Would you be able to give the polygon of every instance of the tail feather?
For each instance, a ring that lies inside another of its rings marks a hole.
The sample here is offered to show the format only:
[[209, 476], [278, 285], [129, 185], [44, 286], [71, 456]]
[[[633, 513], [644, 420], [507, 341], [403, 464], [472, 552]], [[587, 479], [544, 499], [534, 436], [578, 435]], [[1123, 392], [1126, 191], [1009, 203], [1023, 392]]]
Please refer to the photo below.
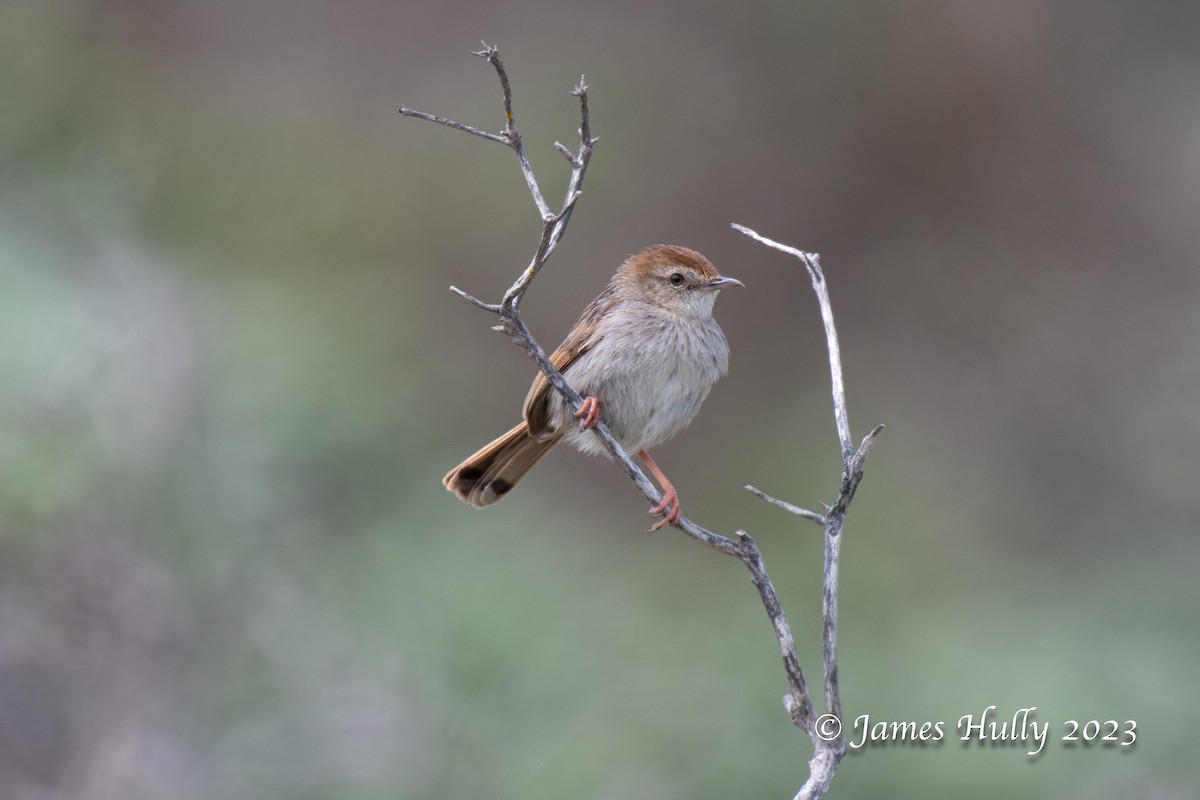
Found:
[[483, 507], [496, 502], [505, 496], [512, 488], [558, 441], [558, 437], [530, 436], [526, 423], [522, 422], [500, 437], [482, 448], [448, 473], [442, 483], [461, 500], [475, 507]]

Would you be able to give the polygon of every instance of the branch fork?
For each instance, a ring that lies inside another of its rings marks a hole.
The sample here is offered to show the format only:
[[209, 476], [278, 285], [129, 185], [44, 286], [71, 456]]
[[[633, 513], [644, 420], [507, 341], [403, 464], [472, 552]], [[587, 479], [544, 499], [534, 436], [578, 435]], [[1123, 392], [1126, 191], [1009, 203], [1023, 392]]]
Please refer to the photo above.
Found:
[[[828, 344], [835, 419], [843, 462], [842, 481], [835, 501], [820, 514], [772, 497], [751, 486], [744, 487], [758, 497], [822, 526], [825, 536], [823, 608], [824, 698], [827, 715], [816, 717], [789, 625], [754, 538], [740, 529], [733, 539], [710, 531], [683, 516], [675, 525], [689, 536], [722, 553], [738, 558], [745, 564], [771, 622], [780, 647], [789, 688], [783, 702], [792, 722], [809, 736], [815, 746], [809, 776], [795, 799], [822, 798], [847, 748], [840, 726], [842, 716], [837, 677], [836, 643], [838, 575], [841, 534], [845, 513], [861, 480], [866, 457], [882, 426], [876, 427], [855, 449], [850, 435], [837, 336], [828, 295], [818, 256], [772, 241], [743, 226], [734, 223], [733, 228], [767, 246], [800, 258], [809, 273], [820, 305]], [[554, 147], [567, 159], [571, 172], [561, 208], [553, 213], [542, 195], [525, 150], [523, 139], [516, 122], [509, 79], [497, 47], [483, 43], [483, 49], [472, 53], [488, 61], [495, 70], [502, 88], [505, 123], [502, 133], [492, 133], [447, 118], [399, 106], [401, 115], [430, 121], [505, 145], [514, 151], [542, 224], [542, 233], [530, 262], [498, 303], [487, 303], [452, 285], [451, 291], [468, 302], [500, 317], [496, 329], [506, 333], [531, 356], [556, 390], [579, 412], [585, 400], [572, 388], [525, 325], [520, 314], [521, 299], [562, 238], [582, 190], [583, 179], [597, 140], [590, 133], [587, 83], [583, 77], [571, 93], [580, 103], [579, 143], [576, 152], [556, 141]], [[601, 419], [592, 429], [648, 501], [657, 505], [663, 498], [656, 487], [630, 458]], [[827, 729], [820, 723], [831, 714], [838, 720], [837, 735], [826, 738]]]

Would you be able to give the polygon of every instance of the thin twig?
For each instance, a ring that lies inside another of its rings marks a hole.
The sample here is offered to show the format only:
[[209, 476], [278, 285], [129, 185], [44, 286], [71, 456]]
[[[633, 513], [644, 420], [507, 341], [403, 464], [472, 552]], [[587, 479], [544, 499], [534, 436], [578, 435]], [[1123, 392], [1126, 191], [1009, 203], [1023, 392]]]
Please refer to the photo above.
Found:
[[491, 304], [481, 300], [451, 285], [450, 291], [467, 301], [484, 310], [499, 314], [501, 310], [501, 306], [497, 304]]
[[491, 133], [472, 126], [432, 114], [411, 109], [401, 105], [398, 110], [401, 115], [430, 121], [486, 139], [508, 145], [508, 140], [504, 135]]
[[825, 515], [821, 514], [802, 508], [783, 500], [771, 496], [751, 485], [744, 486], [744, 488], [761, 499], [786, 510], [793, 514], [803, 517], [823, 526], [825, 525], [826, 519]]
[[[579, 99], [580, 107], [579, 149], [576, 154], [567, 156], [572, 168], [562, 208], [557, 215], [542, 215], [543, 233], [531, 262], [505, 294], [502, 305], [516, 313], [524, 294], [563, 236], [575, 206], [582, 193], [582, 184], [597, 138], [591, 136], [590, 128], [587, 86], [583, 76], [571, 94]], [[527, 159], [522, 159], [522, 170], [528, 168]], [[531, 171], [527, 176], [527, 183], [533, 180]], [[505, 106], [511, 116], [511, 103]], [[506, 84], [507, 76], [503, 75], [502, 81]], [[541, 197], [535, 194], [535, 203]], [[495, 64], [500, 64], [498, 55]], [[502, 65], [496, 68], [502, 71]], [[535, 180], [530, 186], [536, 186]]]
[[844, 463], [849, 460], [853, 452], [853, 447], [848, 420], [839, 344], [833, 317], [832, 307], [819, 262], [819, 254], [807, 253], [798, 249], [769, 239], [744, 226], [733, 222], [732, 228], [767, 246], [795, 256], [803, 262], [809, 273], [819, 303], [826, 334], [831, 372], [831, 380], [835, 413], [835, 421]]
[[506, 120], [505, 139], [514, 150], [520, 162], [523, 174], [541, 218], [548, 222], [553, 216], [541, 193], [525, 150], [522, 137], [516, 123], [512, 100], [512, 94], [507, 73], [502, 62], [498, 48], [485, 42], [483, 51], [473, 51], [474, 55], [484, 58], [493, 65], [501, 82]]

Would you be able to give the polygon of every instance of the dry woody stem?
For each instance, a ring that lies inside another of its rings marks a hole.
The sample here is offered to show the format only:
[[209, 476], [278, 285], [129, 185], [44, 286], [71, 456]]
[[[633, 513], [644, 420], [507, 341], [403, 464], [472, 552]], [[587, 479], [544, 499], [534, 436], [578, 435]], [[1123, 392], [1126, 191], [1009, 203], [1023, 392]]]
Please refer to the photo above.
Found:
[[[579, 411], [584, 401], [551, 362], [520, 317], [520, 301], [561, 240], [582, 191], [583, 180], [597, 140], [591, 136], [586, 82], [582, 78], [571, 94], [578, 98], [580, 111], [579, 141], [575, 151], [557, 142], [555, 146], [572, 167], [561, 208], [553, 212], [545, 200], [529, 162], [515, 116], [510, 82], [498, 49], [485, 43], [482, 50], [472, 53], [491, 63], [501, 84], [505, 121], [502, 131], [493, 133], [433, 114], [399, 106], [399, 114], [443, 125], [511, 148], [516, 155], [541, 223], [541, 235], [531, 260], [498, 303], [486, 303], [453, 286], [450, 290], [478, 307], [499, 315], [498, 329], [506, 333], [529, 354], [554, 387]], [[835, 415], [844, 466], [838, 497], [824, 513], [816, 513], [770, 497], [751, 486], [746, 488], [764, 499], [823, 526], [825, 534], [825, 550], [823, 608], [824, 708], [841, 722], [836, 660], [837, 582], [841, 533], [846, 510], [862, 477], [863, 464], [879, 426], [854, 450], [849, 432], [837, 339], [828, 295], [817, 257], [769, 240], [737, 224], [734, 228], [762, 243], [799, 257], [809, 271], [820, 304], [829, 348]], [[839, 726], [837, 736], [828, 737], [814, 709], [789, 625], [754, 538], [740, 530], [733, 539], [710, 531], [683, 516], [676, 525], [687, 535], [720, 552], [740, 559], [746, 566], [779, 642], [789, 689], [784, 703], [793, 722], [808, 734], [815, 745], [809, 777], [795, 798], [818, 798], [823, 796], [847, 748]], [[662, 498], [657, 488], [624, 451], [601, 420], [593, 430], [648, 501], [656, 505]]]
[[824, 693], [826, 714], [836, 719], [836, 728], [826, 728], [811, 718], [811, 706], [807, 717], [803, 714], [804, 708], [792, 696], [785, 700], [797, 724], [806, 730], [814, 744], [814, 757], [810, 762], [810, 777], [795, 797], [800, 798], [818, 798], [824, 795], [836, 769], [847, 749], [841, 726], [842, 713], [838, 681], [837, 652], [837, 611], [841, 537], [846, 511], [863, 476], [863, 465], [875, 438], [883, 429], [882, 425], [872, 430], [855, 450], [850, 432], [838, 340], [833, 318], [832, 306], [818, 256], [771, 240], [744, 226], [733, 224], [734, 229], [767, 246], [800, 259], [809, 273], [822, 315], [829, 354], [834, 415], [843, 461], [842, 479], [836, 499], [822, 515], [770, 496], [752, 486], [745, 488], [763, 499], [822, 526], [824, 530], [824, 572], [822, 609]]

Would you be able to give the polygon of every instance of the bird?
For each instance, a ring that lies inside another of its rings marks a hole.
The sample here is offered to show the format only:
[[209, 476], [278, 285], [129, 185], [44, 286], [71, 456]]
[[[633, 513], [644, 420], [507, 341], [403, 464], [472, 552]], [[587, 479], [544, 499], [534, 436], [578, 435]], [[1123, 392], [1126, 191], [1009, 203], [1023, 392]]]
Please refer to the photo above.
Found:
[[625, 259], [602, 292], [586, 308], [549, 360], [585, 400], [577, 412], [540, 372], [526, 395], [521, 423], [483, 447], [446, 474], [442, 484], [464, 502], [481, 509], [502, 499], [553, 446], [563, 441], [587, 455], [610, 455], [592, 429], [602, 419], [624, 450], [639, 455], [662, 488], [662, 500], [649, 511], [660, 519], [650, 530], [680, 523], [682, 511], [677, 490], [651, 457], [649, 450], [670, 440], [693, 420], [714, 383], [728, 371], [729, 346], [712, 312], [720, 289], [745, 284], [722, 274], [701, 253], [683, 246], [653, 245]]

